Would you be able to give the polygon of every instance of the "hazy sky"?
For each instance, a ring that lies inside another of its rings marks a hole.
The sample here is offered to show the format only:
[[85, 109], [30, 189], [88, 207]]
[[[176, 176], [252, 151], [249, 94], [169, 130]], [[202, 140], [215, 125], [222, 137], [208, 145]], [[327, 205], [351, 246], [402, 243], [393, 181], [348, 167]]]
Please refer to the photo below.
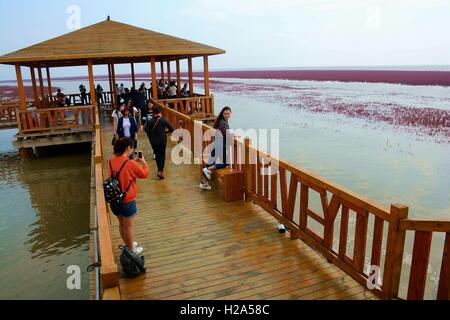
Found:
[[[227, 51], [227, 54], [210, 58], [210, 69], [328, 66], [417, 65], [450, 65], [450, 0], [224, 0], [220, 1], [210, 0], [160, 1], [128, 0], [124, 1], [110, 0], [39, 0], [1, 0], [0, 5], [1, 18], [0, 23], [1, 48], [0, 54], [8, 53], [71, 31], [67, 25], [74, 25], [72, 6], [80, 8], [80, 23], [82, 27], [104, 20], [109, 13], [114, 20], [218, 47]], [[0, 66], [0, 79], [15, 79], [14, 68], [9, 66]], [[55, 75], [78, 75], [86, 73], [84, 68], [56, 70]], [[148, 71], [149, 67], [145, 65], [138, 65], [137, 72]], [[128, 72], [129, 67], [118, 67], [118, 73]], [[96, 73], [104, 73], [104, 68], [96, 68]], [[194, 62], [194, 68], [200, 65], [200, 59]], [[29, 79], [29, 72], [24, 72], [24, 77]]]

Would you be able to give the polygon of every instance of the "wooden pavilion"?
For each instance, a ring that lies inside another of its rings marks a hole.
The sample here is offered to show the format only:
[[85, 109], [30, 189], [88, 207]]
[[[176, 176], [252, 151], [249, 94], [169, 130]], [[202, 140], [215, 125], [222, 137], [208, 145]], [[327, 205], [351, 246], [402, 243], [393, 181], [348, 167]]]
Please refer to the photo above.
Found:
[[[73, 143], [67, 136], [67, 131], [89, 131], [95, 121], [93, 109], [98, 103], [95, 90], [93, 65], [108, 65], [109, 89], [106, 100], [113, 105], [117, 104], [115, 64], [130, 64], [132, 79], [132, 84], [136, 89], [136, 82], [134, 68], [136, 63], [148, 63], [151, 74], [152, 92], [148, 92], [148, 97], [157, 100], [157, 63], [161, 64], [159, 75], [161, 80], [176, 81], [178, 89], [178, 99], [161, 101], [164, 105], [169, 105], [184, 113], [196, 114], [200, 117], [207, 118], [214, 115], [214, 102], [209, 90], [209, 69], [208, 56], [226, 53], [223, 50], [202, 44], [113, 21], [108, 16], [107, 20], [2, 56], [0, 58], [0, 64], [15, 65], [20, 100], [16, 103], [16, 115], [19, 130], [18, 141], [15, 145], [20, 148], [68, 143]], [[88, 66], [90, 94], [87, 107], [82, 103], [78, 106], [67, 108], [55, 108], [56, 97], [52, 89], [51, 68], [82, 66]], [[204, 94], [195, 94], [192, 65], [193, 58], [202, 58], [204, 69]], [[29, 110], [23, 84], [22, 67], [29, 68], [33, 89], [33, 109]], [[180, 64], [181, 60], [187, 60], [188, 69], [189, 97], [181, 96], [181, 77]], [[53, 139], [50, 143], [46, 137], [56, 135], [61, 136], [62, 131], [66, 139]], [[43, 74], [44, 69], [46, 73], [47, 88], [45, 88]], [[175, 64], [176, 80], [172, 73], [172, 64]], [[81, 142], [79, 138], [74, 142]], [[35, 141], [37, 136], [39, 141]]]

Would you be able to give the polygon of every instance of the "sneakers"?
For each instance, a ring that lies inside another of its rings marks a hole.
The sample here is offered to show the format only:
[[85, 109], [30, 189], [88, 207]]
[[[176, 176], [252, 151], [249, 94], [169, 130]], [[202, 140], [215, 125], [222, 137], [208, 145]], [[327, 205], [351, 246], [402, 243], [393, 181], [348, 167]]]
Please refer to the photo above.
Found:
[[199, 188], [206, 190], [210, 190], [212, 189], [210, 185], [207, 183], [200, 183]]
[[[133, 248], [136, 248], [138, 246], [138, 242], [136, 241], [134, 241], [133, 244]], [[127, 244], [123, 244], [124, 248], [126, 245]]]
[[278, 227], [279, 233], [283, 234], [286, 233], [286, 228], [284, 224], [279, 224]]
[[139, 255], [144, 251], [142, 247], [135, 247], [132, 252], [136, 254], [137, 255]]
[[211, 172], [206, 168], [204, 168], [203, 171], [204, 174], [208, 180], [211, 180]]

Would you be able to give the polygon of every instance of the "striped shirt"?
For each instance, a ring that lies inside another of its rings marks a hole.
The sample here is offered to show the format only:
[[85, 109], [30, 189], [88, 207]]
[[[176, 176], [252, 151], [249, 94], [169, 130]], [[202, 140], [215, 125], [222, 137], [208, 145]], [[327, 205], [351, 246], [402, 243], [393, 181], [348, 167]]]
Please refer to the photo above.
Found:
[[230, 129], [228, 121], [224, 120], [226, 119], [220, 119], [218, 123], [218, 127], [217, 129], [222, 135], [224, 141], [226, 141], [229, 137], [229, 129]]

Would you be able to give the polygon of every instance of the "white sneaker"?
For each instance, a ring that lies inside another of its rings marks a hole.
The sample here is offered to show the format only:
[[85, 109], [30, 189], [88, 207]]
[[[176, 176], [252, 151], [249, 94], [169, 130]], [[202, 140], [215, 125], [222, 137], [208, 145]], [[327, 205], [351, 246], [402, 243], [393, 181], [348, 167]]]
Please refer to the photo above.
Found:
[[[138, 242], [136, 241], [134, 241], [133, 244], [133, 248], [136, 248], [138, 246]], [[123, 246], [126, 246], [126, 244], [123, 244]]]
[[203, 172], [208, 180], [211, 180], [211, 173], [206, 167], [205, 169], [204, 167]]
[[208, 183], [202, 184], [204, 183], [200, 183], [199, 188], [206, 190], [210, 190], [212, 189], [211, 187]]
[[279, 233], [283, 233], [282, 234], [286, 232], [286, 228], [284, 224], [279, 224], [278, 227]]
[[133, 253], [136, 253], [134, 254], [139, 255], [144, 251], [142, 247], [136, 247], [133, 249]]

